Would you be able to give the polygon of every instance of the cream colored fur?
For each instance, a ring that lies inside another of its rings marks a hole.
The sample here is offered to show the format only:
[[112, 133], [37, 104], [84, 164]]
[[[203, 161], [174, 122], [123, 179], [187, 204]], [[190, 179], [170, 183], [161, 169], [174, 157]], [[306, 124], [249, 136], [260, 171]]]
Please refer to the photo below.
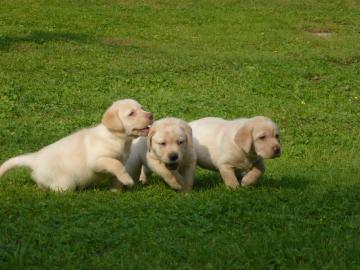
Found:
[[259, 116], [248, 119], [244, 118], [230, 121], [219, 118], [210, 117], [197, 120], [189, 123], [192, 128], [194, 142], [197, 158], [197, 163], [199, 166], [207, 169], [219, 171], [226, 185], [231, 188], [236, 188], [241, 186], [237, 178], [243, 177], [240, 180], [242, 186], [252, 185], [258, 182], [265, 169], [263, 159], [274, 158], [280, 156], [279, 132], [277, 127], [269, 118]]
[[93, 183], [105, 174], [109, 174], [113, 175], [113, 183], [115, 188], [120, 188], [124, 185], [128, 186], [132, 186], [134, 182], [130, 175], [126, 172], [124, 165], [128, 157], [132, 140], [138, 136], [147, 135], [148, 131], [148, 127], [152, 122], [152, 118], [151, 114], [143, 110], [140, 104], [133, 100], [121, 100], [116, 102], [107, 110], [103, 116], [102, 123], [94, 127], [81, 130], [41, 149], [40, 151], [12, 158], [2, 164], [0, 168], [0, 176], [13, 167], [22, 166], [31, 168], [33, 178], [39, 187], [56, 191], [72, 191], [78, 188], [83, 188]]
[[[140, 178], [141, 182], [146, 183], [152, 171], [161, 176], [166, 183], [173, 189], [183, 191], [188, 191], [192, 189], [194, 180], [194, 175], [196, 163], [195, 151], [193, 147], [192, 138], [192, 134], [190, 126], [185, 122], [176, 118], [165, 118], [154, 122], [151, 128], [147, 139], [143, 138], [139, 138], [134, 141], [131, 148], [131, 154], [126, 164], [126, 168], [131, 176], [136, 180]], [[177, 160], [171, 160], [171, 156], [177, 156]]]

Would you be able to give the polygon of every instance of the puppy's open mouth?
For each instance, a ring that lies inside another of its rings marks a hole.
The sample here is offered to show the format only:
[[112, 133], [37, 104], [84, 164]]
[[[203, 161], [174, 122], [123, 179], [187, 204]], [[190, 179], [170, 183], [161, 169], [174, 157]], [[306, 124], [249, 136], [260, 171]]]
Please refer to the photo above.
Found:
[[148, 135], [151, 125], [146, 126], [145, 128], [139, 129], [133, 129], [133, 132], [135, 135], [144, 136]]
[[178, 168], [179, 164], [177, 163], [165, 163], [166, 168], [170, 170], [176, 170]]

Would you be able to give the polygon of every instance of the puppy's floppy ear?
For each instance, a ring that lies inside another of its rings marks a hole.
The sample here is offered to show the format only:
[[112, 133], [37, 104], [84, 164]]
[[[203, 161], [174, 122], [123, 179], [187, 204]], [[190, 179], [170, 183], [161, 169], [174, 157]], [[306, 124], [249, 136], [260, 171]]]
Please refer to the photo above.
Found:
[[122, 132], [124, 131], [124, 127], [123, 124], [118, 115], [118, 106], [114, 105], [111, 106], [111, 107], [107, 109], [107, 110], [104, 114], [102, 120], [102, 124], [106, 126], [109, 130], [113, 130], [115, 131]]
[[193, 144], [192, 128], [186, 123], [183, 123], [181, 126], [181, 128], [185, 131], [187, 143], [191, 148]]
[[239, 128], [236, 134], [235, 135], [234, 142], [238, 145], [247, 153], [249, 153], [251, 149], [253, 143], [252, 128], [249, 124], [245, 124], [243, 127]]
[[151, 152], [152, 146], [152, 137], [153, 137], [155, 133], [155, 129], [154, 124], [150, 129], [150, 130], [147, 137], [147, 151], [150, 152]]

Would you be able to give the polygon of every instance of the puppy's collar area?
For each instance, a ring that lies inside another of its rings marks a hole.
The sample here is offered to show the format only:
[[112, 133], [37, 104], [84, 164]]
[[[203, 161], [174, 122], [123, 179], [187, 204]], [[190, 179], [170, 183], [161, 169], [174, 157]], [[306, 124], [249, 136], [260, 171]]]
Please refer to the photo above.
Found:
[[129, 136], [129, 134], [128, 134], [124, 131], [120, 131], [109, 128], [106, 126], [102, 124], [106, 131], [116, 137], [120, 139], [122, 139], [126, 140]]

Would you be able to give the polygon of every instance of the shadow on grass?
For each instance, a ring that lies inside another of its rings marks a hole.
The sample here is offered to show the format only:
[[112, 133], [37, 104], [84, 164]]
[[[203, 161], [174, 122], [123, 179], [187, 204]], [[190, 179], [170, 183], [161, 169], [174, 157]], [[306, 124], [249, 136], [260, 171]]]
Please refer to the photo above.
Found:
[[[286, 189], [305, 189], [310, 186], [314, 183], [314, 181], [305, 177], [289, 176], [284, 176], [280, 178], [276, 178], [268, 177], [264, 176], [259, 184], [254, 187], [261, 187], [279, 189], [281, 188]], [[222, 186], [224, 185], [223, 181], [220, 176], [220, 175], [214, 172], [210, 172], [210, 173], [196, 177], [195, 182], [194, 189], [199, 191], [212, 189], [218, 186]]]
[[[79, 192], [91, 192], [95, 190], [100, 191], [108, 191], [112, 190], [112, 187], [111, 180], [107, 178], [105, 178], [98, 182], [81, 189], [77, 189], [76, 191]], [[122, 191], [129, 192], [136, 192], [145, 188], [148, 185], [142, 185], [141, 183], [137, 183], [132, 187], [128, 187], [124, 186], [122, 190]]]
[[98, 39], [83, 33], [56, 32], [34, 31], [28, 34], [18, 35], [8, 35], [0, 36], [0, 50], [6, 50], [10, 48], [15, 45], [19, 45], [25, 43], [44, 44], [48, 42], [60, 42], [58, 41], [66, 42], [89, 43], [97, 43], [103, 46], [110, 47], [117, 47], [135, 49], [144, 49], [148, 47], [139, 41], [127, 39], [125, 39], [118, 37], [105, 37]]
[[79, 33], [58, 32], [54, 32], [34, 31], [29, 34], [23, 35], [16, 35], [12, 36], [10, 35], [0, 36], [0, 50], [6, 50], [12, 46], [20, 43], [27, 42], [39, 44], [43, 44], [47, 42], [54, 41], [70, 41], [86, 43], [89, 41], [89, 36], [85, 34]]
[[[259, 184], [258, 184], [253, 187], [260, 187], [272, 189], [288, 189], [303, 190], [310, 186], [314, 184], [314, 180], [305, 177], [293, 176], [285, 176], [278, 178], [268, 177], [264, 176]], [[210, 172], [203, 173], [196, 175], [193, 190], [196, 191], [203, 191], [210, 190], [214, 189], [218, 187], [225, 188], [225, 186], [221, 177], [218, 173], [209, 171]], [[139, 182], [134, 186], [130, 188], [124, 187], [123, 191], [130, 192], [137, 192], [143, 190], [147, 187], [151, 185], [161, 186], [164, 188], [170, 188], [160, 177], [153, 175], [150, 180], [148, 184], [144, 185]], [[85, 188], [77, 190], [79, 192], [90, 192], [94, 190], [103, 191], [108, 191], [112, 189], [111, 182], [109, 179], [104, 178], [103, 180], [95, 184]]]
[[209, 171], [205, 174], [202, 174], [198, 175], [195, 177], [194, 188], [195, 191], [203, 191], [213, 189], [216, 187], [224, 185], [223, 181], [218, 173]]
[[[314, 184], [314, 181], [305, 177], [295, 176], [284, 176], [280, 178], [276, 178], [263, 176], [262, 180], [254, 187], [260, 187], [272, 189], [292, 189], [303, 190], [310, 186]], [[215, 172], [211, 172], [195, 176], [194, 191], [204, 191], [214, 189], [218, 187], [225, 187], [224, 183], [220, 175]], [[149, 184], [145, 186], [138, 182], [134, 187], [130, 188], [125, 188], [125, 190], [130, 191], [137, 191], [141, 190], [149, 185], [163, 185], [167, 188], [169, 187], [158, 177], [153, 176]], [[94, 186], [86, 189], [90, 190], [94, 188], [103, 191], [111, 189], [111, 184], [107, 181], [102, 181]]]
[[[195, 179], [194, 190], [197, 191], [209, 190], [219, 186], [223, 185], [222, 179], [213, 172], [209, 172], [209, 174], [196, 176]], [[130, 188], [124, 187], [124, 191], [131, 192], [136, 192], [145, 189], [150, 186], [162, 186], [163, 188], [170, 189], [170, 187], [158, 176], [152, 175], [150, 180], [148, 184], [144, 185], [139, 182], [134, 186]], [[102, 191], [109, 191], [111, 188], [111, 184], [109, 180], [104, 178], [103, 180], [95, 184], [90, 186], [83, 189], [77, 190], [80, 192], [97, 190]]]
[[262, 180], [258, 185], [259, 186], [270, 188], [281, 189], [279, 188], [290, 189], [305, 189], [309, 186], [311, 186], [314, 182], [314, 181], [305, 177], [293, 176], [284, 176], [280, 178], [276, 178], [268, 177], [264, 176]]

